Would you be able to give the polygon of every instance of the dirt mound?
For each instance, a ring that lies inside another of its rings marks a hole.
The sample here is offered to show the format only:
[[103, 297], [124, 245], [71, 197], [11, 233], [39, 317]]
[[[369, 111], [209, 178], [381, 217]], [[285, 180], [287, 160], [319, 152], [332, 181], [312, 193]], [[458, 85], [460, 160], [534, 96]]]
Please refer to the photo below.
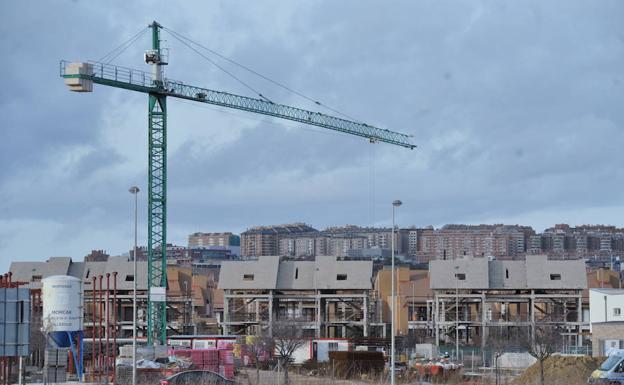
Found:
[[[586, 385], [589, 375], [604, 361], [604, 357], [574, 356], [553, 356], [544, 362], [545, 385]], [[539, 361], [528, 368], [518, 377], [512, 381], [512, 385], [539, 385], [540, 377], [540, 370]]]

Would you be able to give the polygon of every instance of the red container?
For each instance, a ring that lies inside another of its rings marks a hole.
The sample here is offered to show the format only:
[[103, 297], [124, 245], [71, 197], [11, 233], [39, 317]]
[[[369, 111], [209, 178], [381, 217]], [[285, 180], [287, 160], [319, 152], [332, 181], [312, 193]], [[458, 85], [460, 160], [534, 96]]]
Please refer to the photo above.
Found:
[[220, 350], [219, 353], [219, 363], [222, 365], [232, 365], [234, 362], [233, 351], [229, 350]]
[[224, 365], [220, 367], [219, 374], [220, 374], [227, 379], [230, 380], [234, 378], [234, 366], [232, 365]]
[[233, 349], [233, 344], [234, 342], [230, 340], [218, 340], [217, 343], [217, 348], [220, 349]]

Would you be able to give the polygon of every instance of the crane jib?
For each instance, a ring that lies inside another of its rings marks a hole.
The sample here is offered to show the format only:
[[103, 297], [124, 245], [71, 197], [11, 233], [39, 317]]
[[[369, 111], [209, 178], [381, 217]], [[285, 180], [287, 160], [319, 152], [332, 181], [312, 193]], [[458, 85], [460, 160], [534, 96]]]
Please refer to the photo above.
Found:
[[374, 142], [379, 141], [412, 149], [417, 147], [411, 143], [409, 135], [380, 128], [362, 123], [351, 121], [333, 116], [280, 104], [273, 103], [269, 101], [188, 85], [178, 81], [167, 80], [154, 82], [150, 73], [113, 65], [93, 62], [83, 63], [70, 63], [61, 61], [61, 75], [71, 90], [81, 92], [91, 92], [93, 83], [145, 93], [158, 94], [226, 107], [275, 117], [333, 130], [366, 138]]

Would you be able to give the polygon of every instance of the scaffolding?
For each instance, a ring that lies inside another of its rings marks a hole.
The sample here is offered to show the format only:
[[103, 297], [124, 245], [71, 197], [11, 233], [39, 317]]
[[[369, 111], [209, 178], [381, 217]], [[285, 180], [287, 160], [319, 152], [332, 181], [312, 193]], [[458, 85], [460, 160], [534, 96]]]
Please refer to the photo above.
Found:
[[272, 335], [274, 324], [281, 322], [295, 323], [304, 330], [304, 334], [316, 338], [351, 338], [377, 336], [385, 337], [385, 323], [381, 322], [380, 306], [372, 295], [372, 290], [357, 290], [291, 290], [287, 291], [273, 290], [224, 290], [224, 315], [222, 325], [224, 334]]

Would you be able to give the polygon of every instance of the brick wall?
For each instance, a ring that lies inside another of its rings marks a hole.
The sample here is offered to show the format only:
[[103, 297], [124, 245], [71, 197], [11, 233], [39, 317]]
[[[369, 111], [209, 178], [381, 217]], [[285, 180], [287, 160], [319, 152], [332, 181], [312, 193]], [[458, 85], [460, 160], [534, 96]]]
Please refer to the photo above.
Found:
[[610, 322], [606, 323], [592, 323], [592, 355], [596, 357], [605, 355], [604, 342], [606, 340], [620, 340], [620, 344], [619, 348], [624, 348], [624, 322]]

